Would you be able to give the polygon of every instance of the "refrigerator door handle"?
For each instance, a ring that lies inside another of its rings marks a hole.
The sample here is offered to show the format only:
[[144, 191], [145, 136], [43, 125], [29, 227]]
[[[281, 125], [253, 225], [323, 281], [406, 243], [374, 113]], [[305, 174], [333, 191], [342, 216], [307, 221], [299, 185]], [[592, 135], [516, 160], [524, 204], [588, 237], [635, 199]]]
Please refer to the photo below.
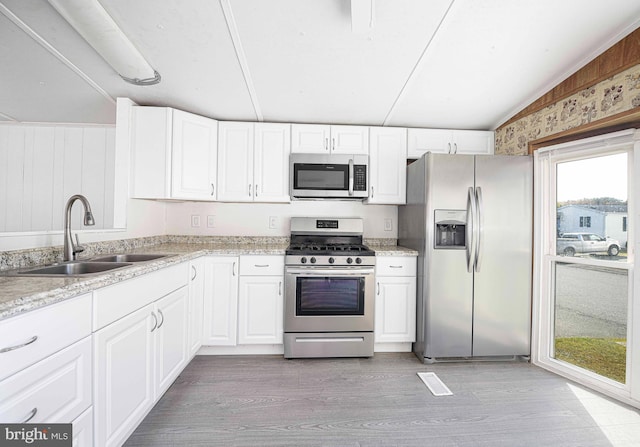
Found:
[[467, 269], [469, 273], [473, 272], [475, 256], [475, 241], [474, 232], [476, 209], [476, 203], [474, 195], [474, 188], [469, 186], [468, 191], [466, 219], [465, 240], [466, 251]]
[[474, 270], [479, 273], [481, 267], [484, 242], [482, 232], [483, 234], [483, 210], [482, 189], [478, 185], [475, 192], [475, 197], [477, 213], [477, 236], [475, 239], [476, 246], [475, 250], [475, 254], [476, 258], [474, 264]]

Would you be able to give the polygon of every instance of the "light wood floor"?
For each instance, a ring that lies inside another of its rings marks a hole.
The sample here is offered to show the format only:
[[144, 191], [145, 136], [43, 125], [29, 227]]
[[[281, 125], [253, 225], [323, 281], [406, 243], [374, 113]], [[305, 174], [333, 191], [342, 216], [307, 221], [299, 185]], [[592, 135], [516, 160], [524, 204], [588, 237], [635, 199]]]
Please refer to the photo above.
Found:
[[[341, 359], [285, 360], [280, 356], [248, 356], [238, 357], [198, 356], [188, 366], [126, 443], [126, 447], [143, 446], [467, 446], [507, 447], [522, 446], [548, 447], [640, 446], [640, 412], [586, 390], [560, 377], [526, 363], [518, 362], [487, 362], [423, 365], [411, 354], [377, 354], [371, 359]], [[453, 392], [454, 396], [434, 397], [415, 374], [421, 371], [434, 371]]]

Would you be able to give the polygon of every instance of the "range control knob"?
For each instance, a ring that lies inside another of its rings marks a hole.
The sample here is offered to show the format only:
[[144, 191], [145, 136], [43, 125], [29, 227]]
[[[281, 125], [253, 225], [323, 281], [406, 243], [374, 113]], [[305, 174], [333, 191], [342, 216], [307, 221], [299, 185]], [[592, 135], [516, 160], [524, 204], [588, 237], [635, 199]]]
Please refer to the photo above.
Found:
[[348, 259], [347, 257], [347, 262], [348, 264], [352, 264], [353, 262], [353, 260], [350, 256]]
[[358, 257], [357, 259], [356, 257], [356, 262], [357, 264], [361, 264], [362, 263], [362, 259]]
[[311, 257], [310, 261], [312, 264], [316, 263], [316, 259], [315, 257]]
[[328, 260], [329, 263], [332, 264], [336, 261], [335, 260], [333, 257], [330, 257]]
[[301, 263], [303, 264], [307, 263], [307, 259], [306, 257], [302, 257], [301, 259]]

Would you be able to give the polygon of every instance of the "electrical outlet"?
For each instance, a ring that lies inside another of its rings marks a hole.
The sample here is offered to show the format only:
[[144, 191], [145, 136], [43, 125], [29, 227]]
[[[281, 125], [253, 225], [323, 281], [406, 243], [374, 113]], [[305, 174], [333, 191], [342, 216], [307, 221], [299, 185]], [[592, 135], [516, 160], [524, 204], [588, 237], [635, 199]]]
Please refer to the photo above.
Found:
[[391, 218], [385, 218], [384, 221], [384, 231], [392, 231], [393, 229], [393, 222]]
[[277, 216], [270, 216], [269, 219], [269, 228], [272, 229], [276, 229], [277, 227]]
[[215, 228], [215, 215], [208, 215], [207, 218], [207, 227], [210, 228]]
[[200, 219], [200, 215], [192, 215], [191, 218], [191, 227], [200, 227], [201, 222]]

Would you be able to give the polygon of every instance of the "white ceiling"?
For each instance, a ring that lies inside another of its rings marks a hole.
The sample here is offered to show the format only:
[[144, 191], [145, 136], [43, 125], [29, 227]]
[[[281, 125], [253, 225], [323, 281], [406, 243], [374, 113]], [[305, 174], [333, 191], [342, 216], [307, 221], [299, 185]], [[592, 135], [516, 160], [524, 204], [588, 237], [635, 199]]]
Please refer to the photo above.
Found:
[[496, 127], [640, 25], [640, 1], [633, 0], [374, 0], [374, 25], [368, 32], [352, 33], [350, 0], [99, 0], [104, 7], [162, 78], [160, 85], [140, 87], [125, 83], [45, 0], [0, 0], [0, 121], [83, 123], [115, 123], [115, 98], [125, 95], [139, 104], [169, 106], [224, 120], [325, 123], [477, 129]]

